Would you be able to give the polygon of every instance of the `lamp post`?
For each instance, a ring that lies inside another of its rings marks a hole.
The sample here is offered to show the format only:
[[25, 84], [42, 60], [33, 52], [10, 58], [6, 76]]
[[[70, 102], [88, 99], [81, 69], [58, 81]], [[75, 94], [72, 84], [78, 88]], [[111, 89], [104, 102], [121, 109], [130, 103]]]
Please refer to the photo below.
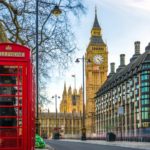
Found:
[[54, 97], [53, 95], [52, 98], [55, 98], [55, 107], [56, 117], [55, 115], [56, 119], [55, 117], [56, 121], [56, 125], [55, 123], [56, 130], [58, 126], [57, 121], [57, 113], [58, 115], [57, 107], [57, 98], [60, 98], [60, 95], [59, 97], [56, 93]]
[[85, 97], [84, 94], [85, 94], [84, 89], [85, 91], [84, 86], [84, 78], [85, 74], [84, 76], [85, 72], [85, 68], [84, 70], [85, 66], [85, 59], [84, 54], [82, 58], [78, 58], [77, 58], [75, 62], [77, 63], [81, 62], [79, 60], [81, 59], [82, 61], [82, 67], [83, 71], [82, 69], [83, 75], [83, 86], [82, 84], [83, 88], [83, 92], [82, 90], [83, 94], [83, 99], [82, 97], [83, 103], [83, 112], [82, 125], [82, 131], [81, 140], [86, 140], [86, 134], [85, 121], [85, 106], [84, 102], [85, 104], [84, 100], [85, 102], [84, 97]]
[[[39, 48], [38, 45], [39, 47], [38, 42], [39, 39], [38, 34], [38, 25], [39, 27], [38, 20], [39, 15], [38, 17], [39, 4], [39, 0], [36, 0], [36, 133], [39, 134], [39, 107], [38, 109], [39, 101], [39, 75], [38, 77], [39, 73], [38, 71], [39, 71], [38, 53], [39, 49], [38, 51]], [[59, 8], [59, 6], [57, 5], [55, 5], [53, 10], [51, 10], [51, 13], [56, 16], [60, 15], [62, 12]]]
[[39, 111], [38, 106], [39, 102], [38, 99], [39, 95], [38, 90], [39, 86], [38, 88], [38, 0], [36, 0], [36, 106], [37, 104], [36, 109], [37, 109], [36, 112], [37, 112], [36, 117], [36, 133], [39, 134]]

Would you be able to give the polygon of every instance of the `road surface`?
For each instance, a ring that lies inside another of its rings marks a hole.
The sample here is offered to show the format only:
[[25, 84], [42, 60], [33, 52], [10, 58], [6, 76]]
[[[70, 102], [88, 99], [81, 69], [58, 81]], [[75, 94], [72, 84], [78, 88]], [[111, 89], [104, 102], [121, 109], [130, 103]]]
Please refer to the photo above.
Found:
[[[89, 141], [82, 142], [78, 141], [80, 142], [63, 141], [59, 140], [46, 140], [46, 143], [54, 148], [56, 149], [54, 150], [137, 150], [137, 148], [131, 148], [123, 147], [106, 145], [94, 144], [86, 143]], [[140, 149], [143, 150], [145, 149]]]

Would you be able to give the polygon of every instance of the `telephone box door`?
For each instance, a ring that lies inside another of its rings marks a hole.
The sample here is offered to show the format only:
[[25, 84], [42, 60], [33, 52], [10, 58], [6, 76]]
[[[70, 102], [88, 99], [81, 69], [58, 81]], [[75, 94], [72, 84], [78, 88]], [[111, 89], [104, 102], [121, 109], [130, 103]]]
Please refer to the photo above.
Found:
[[26, 145], [27, 129], [27, 90], [27, 63], [25, 62], [7, 62], [3, 61], [5, 62], [0, 62], [0, 150], [26, 150], [25, 145]]

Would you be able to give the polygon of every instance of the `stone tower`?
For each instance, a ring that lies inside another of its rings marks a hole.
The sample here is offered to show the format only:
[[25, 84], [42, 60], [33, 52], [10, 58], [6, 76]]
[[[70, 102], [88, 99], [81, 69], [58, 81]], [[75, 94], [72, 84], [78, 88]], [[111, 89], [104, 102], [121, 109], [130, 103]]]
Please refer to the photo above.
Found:
[[[87, 63], [85, 64], [86, 76], [86, 120], [85, 124], [87, 133], [87, 136], [93, 134], [91, 133], [95, 133], [95, 102], [94, 100], [95, 94], [105, 81], [107, 77], [108, 67], [108, 55], [107, 46], [104, 42], [102, 38], [102, 33], [101, 28], [98, 21], [97, 14], [97, 10], [95, 10], [95, 18], [93, 26], [91, 32], [91, 36], [89, 44], [86, 51], [85, 58]], [[87, 60], [90, 60], [90, 62], [87, 62]]]

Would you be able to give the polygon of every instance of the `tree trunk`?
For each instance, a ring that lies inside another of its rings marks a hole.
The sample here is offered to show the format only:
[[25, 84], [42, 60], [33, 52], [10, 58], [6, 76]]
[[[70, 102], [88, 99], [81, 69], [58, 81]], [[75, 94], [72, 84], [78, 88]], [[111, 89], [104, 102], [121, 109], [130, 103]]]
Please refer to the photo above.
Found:
[[1, 21], [0, 23], [0, 43], [7, 42], [8, 42], [8, 39], [6, 33], [4, 29], [4, 27]]

